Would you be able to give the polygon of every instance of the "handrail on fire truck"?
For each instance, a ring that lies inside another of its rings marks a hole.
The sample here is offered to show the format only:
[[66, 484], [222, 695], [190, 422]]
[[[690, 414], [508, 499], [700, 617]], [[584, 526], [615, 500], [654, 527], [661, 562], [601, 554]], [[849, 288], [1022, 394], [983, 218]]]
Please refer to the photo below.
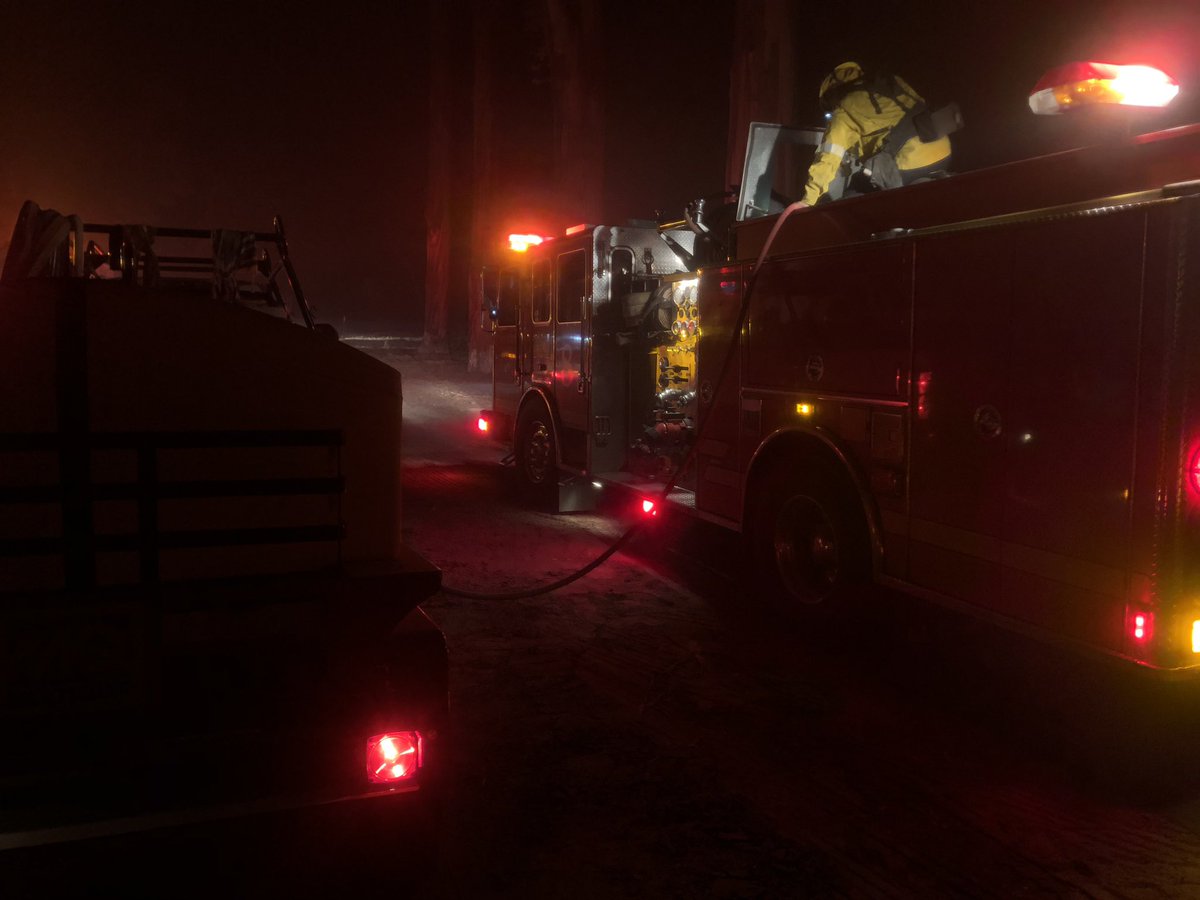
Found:
[[[27, 200], [21, 208], [0, 278], [7, 282], [33, 277], [112, 278], [153, 288], [165, 279], [179, 285], [211, 289], [213, 296], [226, 300], [251, 299], [282, 310], [290, 318], [288, 303], [277, 280], [281, 271], [285, 276], [294, 306], [309, 329], [329, 330], [329, 326], [318, 326], [291, 259], [282, 216], [274, 216], [273, 230], [265, 232], [123, 224], [84, 223], [78, 215], [63, 215]], [[156, 239], [175, 241], [206, 241], [205, 252], [157, 252]], [[251, 284], [237, 279], [238, 272], [254, 269], [266, 284]], [[107, 250], [85, 236], [89, 234], [106, 236]], [[258, 245], [275, 248], [272, 253]], [[194, 277], [208, 274], [208, 279]]]

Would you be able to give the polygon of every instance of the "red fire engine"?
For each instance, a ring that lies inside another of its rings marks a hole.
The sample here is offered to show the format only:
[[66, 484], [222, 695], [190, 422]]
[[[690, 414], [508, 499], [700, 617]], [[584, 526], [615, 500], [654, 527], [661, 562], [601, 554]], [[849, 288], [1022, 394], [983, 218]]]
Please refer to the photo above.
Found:
[[[767, 595], [799, 609], [827, 608], [863, 579], [984, 612], [1006, 622], [1159, 669], [1200, 667], [1200, 356], [1200, 125], [1175, 129], [802, 209], [794, 208], [817, 133], [755, 123], [751, 130], [740, 193], [724, 243], [719, 222], [698, 203], [677, 227], [587, 227], [539, 245], [484, 287], [494, 304], [485, 314], [495, 335], [494, 404], [480, 419], [496, 438], [513, 443], [519, 477], [532, 492], [559, 490], [560, 507], [574, 508], [592, 483], [628, 482], [650, 493], [683, 465], [668, 499], [744, 534]], [[1037, 113], [1106, 102], [1161, 105], [1178, 89], [1159, 72], [1079, 63], [1048, 76], [1029, 100]]]

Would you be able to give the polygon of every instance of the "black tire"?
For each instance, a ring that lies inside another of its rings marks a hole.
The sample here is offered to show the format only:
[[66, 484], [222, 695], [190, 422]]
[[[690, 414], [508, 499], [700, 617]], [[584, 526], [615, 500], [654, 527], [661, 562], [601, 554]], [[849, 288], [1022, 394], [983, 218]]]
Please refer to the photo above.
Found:
[[768, 604], [792, 619], [828, 618], [848, 610], [870, 575], [870, 545], [865, 519], [856, 495], [845, 476], [826, 466], [816, 466], [799, 459], [795, 468], [776, 467], [756, 484], [749, 512], [749, 555], [754, 574]]
[[523, 495], [530, 502], [536, 505], [546, 505], [556, 498], [558, 481], [557, 454], [552, 416], [543, 402], [529, 402], [519, 415], [516, 432], [516, 471]]

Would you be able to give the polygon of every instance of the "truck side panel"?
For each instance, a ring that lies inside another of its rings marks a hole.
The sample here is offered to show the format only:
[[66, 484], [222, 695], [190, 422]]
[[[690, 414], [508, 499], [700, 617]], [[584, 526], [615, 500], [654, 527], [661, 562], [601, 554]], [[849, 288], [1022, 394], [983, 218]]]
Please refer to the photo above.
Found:
[[1132, 212], [1033, 224], [1020, 229], [1015, 242], [1013, 303], [1008, 368], [1010, 388], [1004, 440], [1007, 452], [1003, 533], [1003, 611], [1093, 644], [1120, 650], [1125, 601], [1128, 595], [1130, 510], [1138, 388], [1138, 348], [1141, 324], [1145, 212]]
[[915, 584], [961, 599], [990, 606], [1000, 601], [1000, 579], [1005, 447], [1002, 436], [984, 418], [990, 408], [999, 416], [1008, 406], [1006, 370], [1012, 287], [1012, 241], [1007, 233], [973, 231], [921, 240], [916, 249], [914, 317], [914, 377], [917, 408], [913, 417], [910, 491], [911, 512], [908, 578]]
[[[699, 306], [701, 310], [701, 331], [697, 352], [698, 403], [701, 419], [710, 418], [708, 423], [702, 425], [703, 435], [697, 448], [696, 506], [699, 510], [734, 521], [740, 520], [742, 512], [742, 476], [738, 466], [738, 452], [742, 353], [741, 342], [733, 332], [742, 302], [743, 281], [740, 267], [706, 273], [699, 283]], [[739, 341], [723, 382], [718, 384], [731, 340]]]
[[1197, 387], [1200, 383], [1200, 355], [1195, 351], [1200, 331], [1200, 201], [1194, 195], [1155, 210], [1148, 220], [1145, 281], [1145, 309], [1141, 358], [1136, 479], [1133, 486], [1131, 557], [1133, 574], [1131, 609], [1154, 612], [1153, 634], [1138, 645], [1126, 624], [1125, 641], [1131, 656], [1166, 665], [1195, 664], [1199, 648], [1196, 621], [1200, 619], [1200, 492], [1197, 477], [1200, 448], [1200, 405], [1197, 401]]
[[918, 245], [915, 368], [926, 384], [924, 404], [913, 422], [911, 582], [1077, 639], [1119, 651], [1129, 579], [1130, 502], [1133, 476], [1145, 215], [1134, 212], [1042, 222], [926, 238]]
[[766, 450], [773, 461], [782, 453], [788, 465], [811, 465], [812, 460], [799, 457], [798, 433], [807, 434], [847, 459], [855, 482], [868, 494], [871, 517], [894, 536], [882, 563], [889, 575], [903, 575], [906, 567], [905, 484], [907, 392], [910, 364], [912, 253], [909, 242], [886, 242], [767, 263], [751, 297], [743, 399], [743, 466], [758, 464], [753, 459], [763, 440], [774, 441]]
[[[344, 541], [334, 537], [305, 543], [163, 548], [159, 562], [163, 579], [311, 571], [344, 561], [392, 559], [400, 549], [400, 377], [396, 371], [328, 337], [260, 313], [193, 294], [143, 290], [115, 282], [51, 280], [23, 283], [0, 293], [0, 304], [17, 327], [6, 342], [15, 393], [5, 393], [8, 431], [136, 436], [109, 448], [89, 448], [86, 440], [68, 441], [62, 463], [54, 447], [8, 454], [0, 487], [19, 489], [71, 483], [106, 485], [147, 480], [139, 462], [137, 434], [322, 429], [341, 433], [341, 445], [164, 447], [156, 452], [151, 481], [184, 482], [268, 479], [319, 479], [334, 485], [344, 476], [344, 490], [293, 491], [291, 496], [182, 496], [165, 498], [157, 509], [158, 529], [200, 528], [249, 529], [273, 525], [320, 528], [348, 522]], [[131, 495], [97, 496], [75, 489], [87, 507], [69, 511], [72, 533], [123, 534], [138, 531], [140, 498]], [[9, 588], [62, 587], [62, 558], [38, 555], [7, 557], [2, 570]], [[11, 539], [58, 538], [62, 533], [53, 494], [17, 509], [2, 535]], [[138, 554], [97, 545], [95, 575], [102, 584], [138, 582]]]
[[846, 398], [900, 400], [909, 362], [910, 247], [907, 243], [890, 242], [766, 263], [751, 300], [748, 354], [746, 360], [746, 384], [752, 387], [814, 392]]

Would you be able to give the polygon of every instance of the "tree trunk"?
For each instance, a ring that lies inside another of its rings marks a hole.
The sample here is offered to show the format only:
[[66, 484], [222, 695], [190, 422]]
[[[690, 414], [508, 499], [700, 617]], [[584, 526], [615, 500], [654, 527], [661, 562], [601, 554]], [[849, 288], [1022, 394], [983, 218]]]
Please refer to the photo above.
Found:
[[555, 167], [556, 195], [559, 199], [559, 212], [564, 221], [600, 223], [605, 220], [604, 195], [604, 75], [602, 68], [603, 23], [599, 0], [545, 0], [549, 27], [554, 103]]
[[480, 276], [481, 269], [494, 255], [495, 250], [487, 245], [494, 239], [493, 228], [496, 217], [492, 170], [493, 118], [493, 45], [495, 32], [492, 26], [495, 6], [490, 0], [475, 0], [473, 18], [474, 25], [472, 37], [475, 67], [472, 89], [472, 102], [474, 129], [472, 164], [473, 183], [468, 316], [468, 371], [491, 371], [493, 336], [479, 326], [482, 294]]
[[454, 56], [449, 52], [451, 24], [448, 7], [439, 0], [430, 0], [429, 15], [430, 63], [430, 97], [429, 142], [426, 214], [427, 235], [423, 351], [432, 354], [447, 354], [450, 296], [450, 257], [453, 226], [451, 212], [453, 186], [452, 139], [449, 110], [453, 109], [453, 76]]
[[729, 185], [740, 184], [749, 125], [753, 120], [797, 125], [799, 91], [816, 90], [816, 85], [797, 84], [798, 74], [796, 4], [787, 0], [736, 0], [734, 45], [731, 72], [728, 155], [726, 180]]

